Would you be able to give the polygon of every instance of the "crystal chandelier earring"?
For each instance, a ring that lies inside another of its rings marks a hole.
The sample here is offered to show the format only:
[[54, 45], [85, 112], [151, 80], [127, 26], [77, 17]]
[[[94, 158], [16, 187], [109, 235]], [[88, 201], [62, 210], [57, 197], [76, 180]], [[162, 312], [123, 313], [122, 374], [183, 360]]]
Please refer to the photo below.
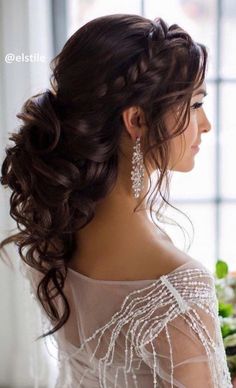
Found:
[[131, 177], [132, 185], [133, 196], [136, 198], [139, 198], [141, 191], [144, 187], [144, 171], [143, 156], [140, 145], [140, 137], [137, 137], [135, 144], [133, 148], [132, 163]]

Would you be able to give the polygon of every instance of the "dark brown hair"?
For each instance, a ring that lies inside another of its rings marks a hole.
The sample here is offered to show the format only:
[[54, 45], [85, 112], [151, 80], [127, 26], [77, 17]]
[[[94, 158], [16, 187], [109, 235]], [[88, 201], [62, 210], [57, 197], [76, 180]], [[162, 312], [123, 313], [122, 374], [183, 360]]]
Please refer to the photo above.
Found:
[[[188, 33], [175, 24], [169, 26], [159, 17], [153, 21], [138, 15], [122, 14], [115, 14], [97, 18], [84, 25], [69, 38], [62, 50], [51, 62], [50, 66], [53, 71], [50, 79], [51, 89], [31, 97], [24, 103], [21, 112], [16, 116], [24, 122], [17, 133], [12, 133], [10, 138], [15, 144], [6, 148], [6, 155], [1, 168], [1, 184], [9, 187], [12, 191], [10, 202], [10, 215], [15, 220], [20, 231], [2, 241], [0, 246], [2, 250], [5, 245], [12, 242], [16, 243], [22, 260], [44, 275], [37, 288], [37, 296], [47, 313], [52, 323], [56, 323], [52, 330], [38, 338], [42, 338], [57, 331], [69, 319], [70, 307], [63, 291], [64, 283], [67, 273], [67, 265], [75, 248], [75, 232], [90, 222], [94, 218], [96, 202], [102, 199], [113, 189], [117, 176], [120, 152], [119, 147], [121, 136], [125, 128], [122, 116], [123, 110], [134, 105], [142, 107], [148, 128], [144, 151], [144, 163], [149, 177], [146, 160], [151, 160], [160, 174], [155, 189], [151, 194], [150, 213], [152, 217], [154, 203], [161, 199], [160, 206], [155, 213], [158, 220], [164, 219], [161, 210], [168, 202], [169, 190], [168, 163], [170, 154], [169, 149], [170, 139], [183, 133], [189, 124], [190, 110], [190, 101], [194, 90], [204, 81], [207, 58], [207, 52], [205, 46], [192, 40]], [[166, 127], [164, 117], [171, 110], [175, 111], [176, 121], [175, 131], [170, 135]], [[64, 315], [60, 318], [56, 306], [53, 302], [55, 292], [63, 299]]]

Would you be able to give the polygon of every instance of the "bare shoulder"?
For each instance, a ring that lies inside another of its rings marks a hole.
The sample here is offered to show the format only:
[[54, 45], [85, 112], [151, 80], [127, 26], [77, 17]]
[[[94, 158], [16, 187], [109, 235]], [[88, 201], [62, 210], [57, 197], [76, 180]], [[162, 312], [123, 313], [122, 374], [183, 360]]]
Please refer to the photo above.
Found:
[[191, 262], [198, 262], [186, 253], [176, 247], [170, 238], [161, 236], [158, 236], [158, 238], [142, 240], [137, 244], [134, 254], [129, 255], [129, 260], [127, 259], [121, 270], [125, 268], [126, 280], [150, 279], [155, 279], [171, 272], [181, 265]]
[[176, 247], [170, 238], [165, 232], [156, 234], [156, 229], [147, 232], [145, 229], [139, 229], [137, 235], [133, 234], [130, 238], [129, 244], [127, 244], [127, 238], [123, 244], [121, 241], [115, 247], [111, 244], [110, 250], [106, 252], [97, 251], [93, 258], [87, 255], [79, 255], [75, 252], [73, 256], [70, 260], [70, 268], [94, 279], [101, 280], [124, 280], [126, 281], [155, 279], [174, 270], [192, 259], [191, 257]]
[[174, 270], [180, 266], [190, 262], [198, 262], [186, 253], [182, 251], [175, 246], [171, 240], [163, 239], [151, 245], [147, 257], [146, 265], [148, 266], [150, 272], [150, 276], [154, 278], [158, 277], [162, 275], [167, 274]]

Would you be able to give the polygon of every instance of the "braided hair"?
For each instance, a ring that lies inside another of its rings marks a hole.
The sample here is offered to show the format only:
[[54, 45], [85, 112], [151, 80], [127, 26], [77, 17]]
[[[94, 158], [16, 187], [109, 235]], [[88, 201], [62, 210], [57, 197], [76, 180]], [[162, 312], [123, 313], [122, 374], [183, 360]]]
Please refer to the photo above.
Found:
[[[176, 24], [169, 25], [161, 18], [151, 20], [138, 15], [124, 14], [114, 14], [96, 18], [90, 21], [77, 30], [67, 41], [61, 51], [50, 63], [52, 74], [50, 78], [51, 88], [28, 99], [17, 116], [22, 122], [18, 132], [12, 133], [10, 139], [15, 143], [6, 148], [6, 155], [1, 168], [1, 184], [12, 191], [10, 202], [10, 215], [16, 221], [20, 231], [2, 241], [0, 246], [1, 251], [6, 244], [14, 242], [18, 247], [21, 259], [42, 274], [42, 278], [37, 287], [37, 296], [53, 325], [53, 330], [43, 334], [39, 339], [55, 332], [69, 319], [70, 307], [63, 290], [64, 284], [67, 274], [67, 264], [75, 248], [75, 232], [82, 228], [93, 219], [97, 202], [106, 196], [113, 188], [117, 178], [120, 153], [120, 141], [125, 128], [122, 116], [123, 110], [133, 105], [140, 106], [144, 112], [148, 129], [144, 144], [144, 164], [150, 179], [147, 161], [151, 160], [159, 174], [150, 206], [150, 213], [153, 214], [153, 204], [160, 200], [160, 205], [155, 214], [158, 220], [164, 219], [160, 209], [168, 203], [169, 186], [168, 163], [170, 155], [169, 143], [171, 138], [183, 133], [188, 124], [190, 100], [193, 92], [204, 80], [207, 58], [207, 52], [205, 46], [192, 40], [189, 34]], [[177, 116], [175, 130], [171, 135], [167, 129], [164, 118], [166, 113], [177, 108], [181, 115]], [[59, 316], [56, 305], [53, 301], [55, 290], [64, 307], [63, 315]]]

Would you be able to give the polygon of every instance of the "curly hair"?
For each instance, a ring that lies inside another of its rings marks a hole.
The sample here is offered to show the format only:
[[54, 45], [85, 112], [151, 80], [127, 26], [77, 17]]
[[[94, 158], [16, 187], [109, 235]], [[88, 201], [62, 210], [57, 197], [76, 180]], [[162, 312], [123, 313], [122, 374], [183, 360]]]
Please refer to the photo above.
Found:
[[[1, 168], [1, 184], [13, 190], [10, 199], [10, 216], [15, 220], [20, 231], [2, 241], [0, 246], [1, 251], [5, 245], [13, 242], [17, 245], [20, 256], [23, 261], [44, 275], [37, 287], [37, 296], [54, 326], [52, 330], [36, 339], [52, 334], [63, 326], [70, 316], [70, 307], [63, 290], [64, 284], [67, 274], [67, 265], [75, 248], [75, 232], [87, 225], [94, 217], [97, 202], [106, 196], [113, 188], [117, 178], [120, 153], [120, 140], [125, 127], [122, 117], [123, 110], [134, 105], [141, 107], [144, 112], [148, 129], [144, 143], [144, 164], [150, 181], [150, 175], [146, 161], [151, 160], [159, 174], [155, 188], [151, 194], [150, 213], [153, 218], [153, 205], [157, 203], [157, 196], [161, 198], [160, 207], [154, 212], [158, 220], [164, 219], [160, 209], [169, 204], [169, 177], [167, 168], [170, 155], [170, 139], [183, 133], [189, 124], [190, 116], [190, 102], [193, 92], [204, 80], [207, 60], [207, 50], [205, 46], [192, 40], [188, 33], [176, 24], [168, 25], [162, 18], [148, 19], [138, 15], [124, 14], [114, 14], [96, 18], [90, 21], [77, 30], [67, 41], [61, 51], [50, 63], [52, 74], [50, 78], [51, 89], [33, 96], [26, 101], [17, 116], [23, 123], [17, 132], [11, 134], [10, 138], [15, 144], [6, 148], [6, 155]], [[168, 131], [165, 122], [165, 116], [171, 109], [176, 119], [175, 130], [171, 135]], [[60, 318], [54, 299], [54, 291], [62, 298], [64, 313]], [[141, 202], [147, 195], [150, 190], [142, 197]]]

